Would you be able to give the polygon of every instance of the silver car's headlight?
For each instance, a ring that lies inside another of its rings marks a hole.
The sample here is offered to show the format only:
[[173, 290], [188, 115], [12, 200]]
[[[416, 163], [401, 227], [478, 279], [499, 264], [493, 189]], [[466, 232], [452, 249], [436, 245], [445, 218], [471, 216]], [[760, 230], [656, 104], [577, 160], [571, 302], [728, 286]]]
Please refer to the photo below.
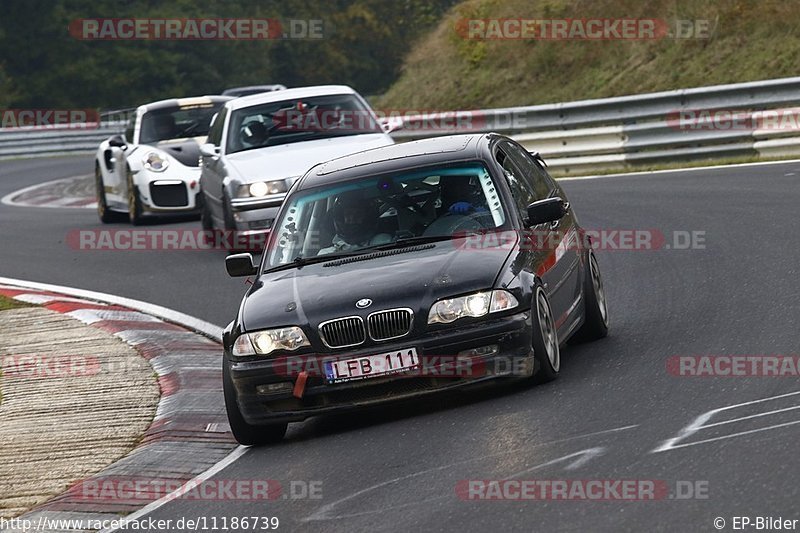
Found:
[[237, 356], [262, 355], [267, 355], [278, 350], [283, 350], [292, 351], [304, 346], [309, 346], [310, 344], [302, 329], [295, 326], [266, 330], [257, 331], [243, 334], [238, 337], [234, 343], [232, 350], [232, 355]]
[[460, 318], [467, 317], [480, 317], [492, 313], [512, 309], [518, 305], [517, 299], [509, 292], [505, 290], [495, 290], [491, 291], [483, 291], [460, 297], [439, 300], [430, 309], [428, 320], [428, 324], [445, 323], [450, 323]]
[[257, 182], [249, 184], [239, 185], [237, 192], [237, 197], [241, 198], [254, 197], [262, 197], [275, 194], [286, 193], [288, 189], [286, 182], [283, 180], [273, 180], [275, 181]]
[[157, 172], [163, 172], [169, 165], [169, 160], [164, 157], [160, 153], [155, 151], [151, 151], [144, 157], [142, 161], [145, 168], [152, 171]]

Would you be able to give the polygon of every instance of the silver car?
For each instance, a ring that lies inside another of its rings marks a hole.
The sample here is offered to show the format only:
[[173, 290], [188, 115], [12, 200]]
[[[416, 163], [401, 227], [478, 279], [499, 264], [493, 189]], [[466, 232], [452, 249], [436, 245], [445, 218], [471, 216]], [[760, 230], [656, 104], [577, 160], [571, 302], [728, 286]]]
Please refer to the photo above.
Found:
[[271, 229], [277, 211], [292, 183], [315, 164], [356, 152], [392, 144], [394, 140], [387, 134], [400, 124], [381, 123], [364, 99], [349, 86], [318, 86], [284, 90], [241, 97], [226, 103], [213, 120], [207, 142], [200, 149], [202, 159], [200, 183], [204, 199], [201, 218], [204, 230], [224, 229], [240, 236], [264, 235]]

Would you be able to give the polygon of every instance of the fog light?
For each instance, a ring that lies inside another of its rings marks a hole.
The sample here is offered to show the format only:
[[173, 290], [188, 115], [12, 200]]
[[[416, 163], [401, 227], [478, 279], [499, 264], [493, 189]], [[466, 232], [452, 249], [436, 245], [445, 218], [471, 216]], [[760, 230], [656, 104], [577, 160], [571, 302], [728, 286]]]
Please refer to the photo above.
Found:
[[462, 351], [457, 354], [459, 358], [463, 357], [467, 358], [478, 357], [484, 357], [493, 355], [497, 354], [499, 350], [498, 345], [489, 345]]
[[279, 383], [275, 383], [257, 386], [256, 390], [259, 395], [269, 395], [283, 393], [291, 393], [294, 387], [293, 383], [289, 382], [281, 382]]

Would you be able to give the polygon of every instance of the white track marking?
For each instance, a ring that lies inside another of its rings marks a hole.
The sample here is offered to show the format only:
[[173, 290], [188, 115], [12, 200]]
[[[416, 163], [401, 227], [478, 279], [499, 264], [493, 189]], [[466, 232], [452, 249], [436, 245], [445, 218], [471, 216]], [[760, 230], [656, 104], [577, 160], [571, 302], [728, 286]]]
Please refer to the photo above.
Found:
[[96, 202], [91, 203], [79, 206], [72, 206], [56, 205], [60, 202], [65, 203], [73, 202], [81, 199], [76, 197], [64, 198], [55, 201], [51, 203], [40, 205], [24, 201], [18, 202], [13, 199], [17, 197], [35, 190], [41, 188], [64, 182], [68, 182], [91, 177], [91, 175], [80, 175], [67, 178], [63, 178], [49, 181], [35, 185], [29, 186], [10, 193], [4, 196], [0, 199], [0, 203], [7, 205], [21, 207], [59, 208], [74, 209], [74, 208], [85, 209], [92, 209], [96, 208]]
[[704, 428], [708, 428], [723, 425], [737, 422], [745, 420], [779, 413], [797, 409], [800, 409], [800, 405], [795, 406], [766, 412], [723, 421], [705, 425]]
[[94, 309], [78, 309], [65, 314], [88, 324], [92, 324], [101, 321], [120, 321], [143, 322], [163, 323], [162, 321], [150, 315], [135, 311], [122, 311]]
[[[799, 395], [800, 391], [750, 401], [715, 409], [702, 414], [681, 430], [677, 436], [667, 440], [649, 453], [655, 453], [707, 443], [753, 433], [789, 426], [800, 423], [800, 420], [721, 436], [683, 444], [676, 444], [691, 436], [702, 429], [730, 422], [738, 421], [737, 419], [706, 425], [704, 424], [715, 415], [722, 412], [737, 408], [764, 402]], [[739, 420], [756, 418], [784, 411], [789, 409], [782, 409], [743, 417]]]
[[[40, 294], [20, 294], [13, 297], [16, 300], [28, 303], [40, 305], [46, 304], [57, 301], [66, 302], [85, 303], [86, 300], [68, 297], [62, 297]], [[105, 303], [100, 305], [106, 305]]]
[[213, 324], [191, 316], [168, 308], [134, 299], [93, 291], [44, 283], [27, 281], [4, 277], [0, 277], [0, 284], [8, 286], [12, 289], [24, 288], [56, 292], [85, 299], [127, 307], [191, 329], [217, 341], [221, 342], [222, 328]]
[[674, 445], [666, 449], [656, 449], [653, 453], [660, 451], [666, 451], [670, 449], [675, 449], [688, 447], [736, 437], [744, 435], [766, 431], [794, 425], [800, 424], [800, 420], [774, 425], [754, 429], [721, 436], [683, 444]]
[[[124, 517], [127, 522], [137, 521], [177, 498], [183, 494], [185, 494], [188, 487], [195, 487], [206, 481], [232, 464], [244, 455], [250, 449], [240, 445], [227, 456], [219, 462], [204, 472], [189, 481], [171, 493], [151, 503], [139, 510]], [[105, 529], [100, 531], [100, 533], [113, 533], [120, 531], [121, 527], [116, 529]], [[128, 527], [123, 529], [128, 532]]]
[[581, 176], [557, 178], [557, 181], [572, 181], [589, 180], [607, 178], [613, 178], [643, 176], [658, 175], [667, 173], [688, 172], [707, 170], [713, 170], [727, 168], [744, 168], [753, 166], [800, 163], [800, 159], [757, 162], [726, 165], [719, 165], [695, 167], [658, 170], [652, 171], [641, 171], [626, 173], [606, 174]]
[[[356, 498], [366, 493], [419, 476], [448, 469], [457, 466], [482, 460], [488, 458], [496, 457], [524, 451], [533, 448], [557, 444], [604, 434], [613, 433], [635, 428], [639, 424], [634, 424], [557, 440], [538, 444], [525, 448], [517, 448], [500, 452], [462, 460], [412, 473], [381, 482], [353, 493], [323, 506], [309, 516], [300, 520], [304, 522], [330, 520], [383, 512], [386, 508], [376, 511], [369, 511], [353, 514], [333, 516], [331, 514], [334, 508], [345, 502]], [[605, 448], [591, 448], [564, 456], [516, 473], [513, 477], [575, 457], [580, 456], [577, 460], [567, 465], [567, 470], [574, 470], [605, 451]], [[398, 507], [405, 507], [418, 504], [420, 502], [412, 502]], [[428, 499], [424, 501], [434, 501]]]

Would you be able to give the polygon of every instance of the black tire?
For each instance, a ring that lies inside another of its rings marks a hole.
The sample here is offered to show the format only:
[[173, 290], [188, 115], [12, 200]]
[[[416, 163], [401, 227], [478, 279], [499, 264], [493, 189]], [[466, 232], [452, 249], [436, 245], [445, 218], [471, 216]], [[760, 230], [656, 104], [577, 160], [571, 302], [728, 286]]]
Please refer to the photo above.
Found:
[[260, 426], [248, 424], [241, 415], [227, 364], [223, 363], [223, 390], [227, 415], [233, 436], [241, 444], [247, 446], [258, 446], [281, 441], [285, 435], [289, 424], [283, 423]]
[[214, 228], [212, 216], [207, 201], [205, 200], [204, 193], [201, 191], [198, 195], [198, 199], [202, 198], [201, 213], [200, 218], [202, 229], [205, 231], [213, 231]]
[[101, 222], [105, 224], [117, 222], [121, 222], [125, 220], [124, 214], [110, 210], [108, 207], [105, 192], [105, 188], [100, 168], [98, 162], [95, 165], [95, 184], [97, 203], [97, 211]]
[[222, 201], [224, 228], [226, 231], [233, 232], [237, 230], [236, 223], [233, 216], [233, 210], [230, 201], [227, 196], [223, 191]]
[[587, 254], [586, 274], [584, 281], [584, 322], [580, 329], [576, 332], [571, 340], [578, 342], [588, 342], [607, 337], [609, 328], [609, 318], [606, 298], [602, 279], [595, 256], [591, 250]]
[[133, 177], [129, 168], [127, 173], [128, 203], [128, 217], [131, 224], [135, 226], [142, 224], [142, 208], [141, 201], [138, 190], [133, 181]]
[[233, 216], [233, 210], [230, 201], [225, 193], [223, 191], [222, 203], [224, 230], [224, 238], [223, 240], [228, 253], [237, 253], [244, 250], [238, 249], [238, 239], [237, 237], [238, 231], [235, 220]]
[[557, 332], [553, 318], [550, 304], [542, 286], [537, 283], [534, 291], [532, 305], [532, 342], [534, 362], [534, 371], [533, 378], [535, 383], [543, 383], [551, 381], [558, 377], [560, 369], [560, 349]]

